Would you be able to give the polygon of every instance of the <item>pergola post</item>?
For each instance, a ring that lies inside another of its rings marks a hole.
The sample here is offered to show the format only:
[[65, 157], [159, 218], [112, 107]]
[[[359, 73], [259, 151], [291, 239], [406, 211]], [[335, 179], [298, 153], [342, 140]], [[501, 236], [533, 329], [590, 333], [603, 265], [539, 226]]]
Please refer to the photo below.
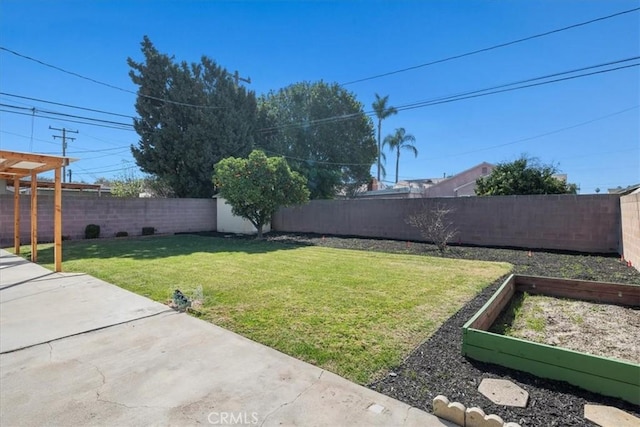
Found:
[[[31, 227], [31, 262], [37, 262], [38, 246], [38, 187], [37, 174], [53, 170], [55, 175], [55, 180], [52, 185], [54, 189], [54, 263], [56, 272], [62, 272], [62, 181], [61, 176], [63, 168], [75, 159], [65, 157], [53, 156], [31, 153], [9, 151], [0, 149], [0, 179], [14, 182], [14, 245], [16, 254], [20, 253], [20, 184], [31, 188], [31, 207], [30, 211]], [[82, 184], [68, 184], [74, 188], [82, 188]], [[30, 176], [31, 180], [20, 182], [20, 178]], [[92, 188], [99, 188], [99, 186], [92, 186]]]
[[55, 206], [54, 221], [54, 249], [55, 271], [60, 273], [62, 270], [62, 196], [61, 173], [61, 167], [57, 167], [55, 170], [55, 179], [54, 202]]
[[14, 235], [14, 251], [16, 255], [20, 255], [20, 189], [19, 182], [20, 178], [16, 175], [14, 178]]
[[38, 216], [37, 212], [38, 208], [37, 201], [37, 175], [34, 171], [31, 174], [31, 261], [36, 264], [37, 260], [38, 226], [37, 218]]

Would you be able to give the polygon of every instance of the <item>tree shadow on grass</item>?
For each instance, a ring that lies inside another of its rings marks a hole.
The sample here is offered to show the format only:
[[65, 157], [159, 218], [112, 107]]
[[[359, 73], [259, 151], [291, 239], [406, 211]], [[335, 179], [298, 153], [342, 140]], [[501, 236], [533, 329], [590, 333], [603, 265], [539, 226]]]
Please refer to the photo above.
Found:
[[[147, 260], [189, 255], [197, 253], [231, 253], [262, 254], [277, 251], [297, 249], [309, 245], [304, 243], [296, 242], [277, 242], [266, 240], [260, 240], [250, 237], [239, 237], [235, 235], [224, 235], [220, 233], [206, 235], [199, 234], [187, 234], [125, 238], [67, 241], [63, 242], [63, 262], [81, 259], [94, 259], [127, 258], [139, 260]], [[38, 263], [43, 264], [54, 263], [53, 246], [46, 248], [38, 249]], [[30, 251], [26, 250], [21, 256], [30, 257]]]

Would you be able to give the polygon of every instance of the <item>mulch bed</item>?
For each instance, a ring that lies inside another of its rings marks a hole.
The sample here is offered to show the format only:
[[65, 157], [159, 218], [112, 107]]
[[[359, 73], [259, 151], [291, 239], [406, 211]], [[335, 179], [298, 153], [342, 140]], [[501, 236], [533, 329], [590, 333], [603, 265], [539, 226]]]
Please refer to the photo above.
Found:
[[[441, 394], [468, 407], [479, 406], [487, 413], [497, 414], [506, 422], [516, 422], [523, 426], [575, 426], [594, 425], [583, 418], [583, 406], [588, 403], [614, 406], [640, 417], [640, 408], [619, 399], [604, 397], [562, 382], [538, 378], [529, 374], [493, 365], [465, 359], [461, 354], [462, 336], [461, 329], [464, 323], [475, 314], [506, 278], [502, 277], [485, 289], [444, 323], [437, 332], [412, 352], [402, 364], [393, 368], [389, 375], [370, 385], [372, 389], [432, 413], [432, 399]], [[441, 255], [435, 246], [424, 243], [314, 235], [270, 233], [266, 239], [286, 243], [389, 252], [419, 254], [451, 258], [509, 262], [514, 265], [513, 273], [566, 278], [636, 284], [640, 285], [640, 272], [621, 263], [618, 256], [560, 253], [527, 250], [472, 247], [453, 247]], [[529, 393], [529, 402], [527, 408], [512, 408], [494, 405], [476, 390], [482, 378], [501, 378], [513, 381]]]

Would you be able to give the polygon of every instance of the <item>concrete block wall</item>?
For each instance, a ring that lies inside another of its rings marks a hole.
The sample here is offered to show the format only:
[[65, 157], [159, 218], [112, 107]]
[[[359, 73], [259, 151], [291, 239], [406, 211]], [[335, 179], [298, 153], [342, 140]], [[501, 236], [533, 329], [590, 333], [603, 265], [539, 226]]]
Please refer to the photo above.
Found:
[[634, 267], [640, 271], [640, 191], [637, 191], [629, 195], [623, 196], [620, 199], [622, 237], [622, 254], [626, 260], [630, 260]]
[[[280, 209], [273, 218], [272, 229], [285, 232], [309, 232], [321, 234], [348, 235], [405, 240], [423, 240], [418, 231], [407, 224], [406, 219], [410, 214], [442, 204], [454, 210], [450, 217], [460, 231], [453, 243], [493, 246], [501, 246], [611, 253], [624, 250], [624, 254], [636, 267], [640, 266], [640, 195], [619, 196], [607, 195], [574, 195], [399, 199], [317, 200], [302, 206]], [[143, 227], [155, 227], [158, 233], [166, 233], [217, 230], [216, 199], [148, 199], [88, 198], [63, 195], [63, 235], [76, 239], [83, 238], [86, 225], [93, 223], [100, 225], [102, 237], [113, 237], [117, 231], [126, 231], [131, 235], [140, 235]], [[9, 246], [13, 243], [13, 194], [0, 195], [0, 245]], [[39, 241], [53, 240], [53, 196], [38, 196]], [[20, 196], [21, 212], [21, 241], [26, 245], [30, 240], [30, 195]]]
[[314, 201], [302, 206], [281, 209], [274, 215], [272, 230], [287, 232], [309, 232], [313, 233], [414, 240], [423, 240], [418, 231], [407, 224], [406, 217], [422, 209], [432, 209], [439, 204], [452, 208], [453, 212], [449, 217], [460, 231], [453, 243], [487, 246], [507, 246], [538, 249], [568, 250], [586, 252], [617, 253], [620, 245], [620, 206], [619, 195], [557, 195], [403, 199], [325, 200]]
[[[101, 237], [114, 237], [116, 232], [125, 231], [132, 236], [141, 235], [142, 227], [154, 227], [158, 233], [169, 233], [199, 231], [212, 231], [216, 229], [216, 203], [214, 199], [159, 199], [91, 198], [74, 196], [63, 194], [62, 215], [63, 236], [68, 236], [72, 239], [83, 239], [85, 227], [89, 224], [98, 224], [101, 228]], [[38, 196], [38, 241], [49, 241], [53, 239], [54, 196]], [[13, 194], [0, 195], [0, 245], [9, 246], [13, 244], [14, 215], [14, 205]], [[20, 227], [21, 242], [27, 245], [30, 241], [30, 195], [21, 195], [20, 200], [21, 222]]]

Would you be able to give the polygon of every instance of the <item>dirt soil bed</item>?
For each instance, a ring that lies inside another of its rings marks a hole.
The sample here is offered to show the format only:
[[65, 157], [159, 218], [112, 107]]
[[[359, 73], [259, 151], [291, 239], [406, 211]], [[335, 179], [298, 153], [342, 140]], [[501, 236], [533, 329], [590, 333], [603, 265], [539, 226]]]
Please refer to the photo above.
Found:
[[[497, 414], [507, 422], [516, 422], [523, 426], [575, 426], [594, 425], [583, 418], [583, 408], [586, 403], [613, 405], [640, 418], [640, 408], [619, 399], [604, 397], [558, 381], [542, 379], [529, 374], [498, 366], [466, 359], [461, 354], [462, 337], [461, 328], [483, 305], [506, 278], [502, 277], [484, 290], [442, 325], [439, 330], [413, 351], [402, 364], [396, 367], [385, 377], [369, 386], [373, 389], [414, 406], [431, 412], [433, 398], [442, 393], [451, 400], [460, 402], [468, 407], [479, 406], [487, 413]], [[513, 273], [588, 280], [627, 283], [640, 285], [640, 272], [621, 263], [617, 256], [554, 253], [523, 250], [470, 247], [455, 247], [441, 255], [434, 245], [412, 242], [295, 234], [282, 234], [272, 233], [268, 240], [333, 247], [401, 253], [409, 253], [454, 258], [509, 262], [514, 265]], [[483, 378], [503, 378], [515, 382], [530, 393], [528, 408], [509, 408], [496, 405], [477, 392], [477, 388]]]
[[497, 322], [499, 327], [503, 326], [505, 335], [586, 353], [640, 364], [640, 309], [609, 304], [602, 304], [537, 295], [525, 295], [513, 299], [519, 303], [505, 314], [508, 324], [499, 325], [501, 318]]

